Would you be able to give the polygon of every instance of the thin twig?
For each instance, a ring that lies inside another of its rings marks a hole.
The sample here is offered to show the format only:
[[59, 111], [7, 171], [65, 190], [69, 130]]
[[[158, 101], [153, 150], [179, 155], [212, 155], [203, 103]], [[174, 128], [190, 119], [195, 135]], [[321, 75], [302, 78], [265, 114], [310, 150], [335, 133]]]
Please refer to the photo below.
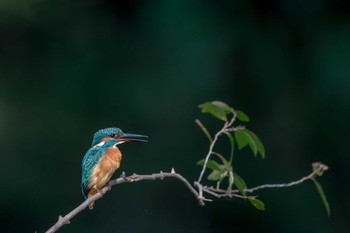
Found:
[[256, 196], [245, 196], [236, 194], [231, 192], [221, 193], [217, 193], [215, 189], [214, 190], [210, 188], [203, 186], [202, 188], [203, 192], [205, 192], [213, 196], [218, 198], [227, 197], [231, 198], [234, 197], [241, 198], [243, 199], [256, 198]]
[[213, 140], [210, 145], [209, 150], [206, 156], [205, 161], [203, 165], [202, 170], [199, 177], [197, 181], [198, 183], [201, 182], [203, 176], [206, 169], [207, 164], [210, 156], [211, 155], [215, 144], [218, 138], [223, 132], [226, 126], [226, 123], [225, 125], [221, 130], [216, 133]]
[[226, 121], [224, 125], [221, 130], [220, 130], [215, 134], [214, 138], [211, 142], [209, 148], [209, 150], [205, 158], [205, 162], [204, 163], [199, 177], [197, 181], [199, 183], [200, 183], [202, 179], [206, 169], [208, 161], [211, 155], [215, 144], [219, 137], [220, 136], [230, 127], [231, 127], [234, 122], [236, 118], [236, 113], [235, 113], [232, 108], [232, 113], [233, 113], [232, 117], [229, 122]]
[[165, 172], [155, 173], [151, 175], [142, 175], [134, 174], [125, 178], [124, 172], [121, 177], [110, 181], [109, 184], [110, 187], [107, 186], [102, 189], [100, 194], [98, 193], [91, 197], [86, 200], [81, 204], [66, 215], [64, 217], [60, 216], [58, 220], [51, 228], [47, 230], [47, 233], [55, 232], [59, 229], [65, 224], [69, 224], [71, 219], [76, 215], [85, 209], [90, 203], [99, 199], [103, 197], [103, 195], [110, 191], [112, 186], [121, 184], [125, 183], [129, 183], [150, 180], [155, 180], [159, 179], [162, 180], [170, 177], [175, 178], [183, 182], [186, 187], [192, 192], [196, 198], [199, 204], [203, 206], [205, 201], [209, 201], [209, 199], [202, 198], [199, 194], [192, 186], [184, 177], [177, 173], [173, 170], [169, 173]]
[[277, 184], [266, 184], [255, 187], [254, 188], [246, 189], [243, 191], [251, 193], [258, 190], [269, 188], [283, 188], [290, 187], [296, 185], [297, 185], [304, 182], [305, 181], [315, 177], [316, 176], [315, 172], [313, 172], [307, 176], [304, 177], [296, 181], [290, 182], [291, 183]]
[[196, 119], [195, 122], [202, 130], [207, 137], [209, 141], [209, 143], [212, 143], [212, 139], [213, 140], [209, 132], [206, 127], [202, 124], [200, 120]]
[[[329, 168], [325, 165], [319, 162], [315, 162], [314, 164], [313, 162], [313, 172], [306, 176], [305, 176], [298, 180], [287, 183], [279, 184], [266, 184], [247, 189], [244, 189], [245, 192], [252, 193], [258, 190], [269, 188], [284, 188], [294, 186], [302, 183], [313, 178], [318, 176], [328, 169]], [[214, 187], [203, 186], [202, 189], [203, 191], [208, 190], [212, 192], [219, 193], [227, 193], [227, 190], [214, 188]], [[229, 194], [233, 194], [241, 192], [237, 189], [233, 189]]]
[[328, 170], [328, 166], [319, 162], [313, 162], [312, 165], [313, 172], [306, 176], [296, 181], [291, 182], [283, 184], [266, 184], [255, 187], [254, 188], [246, 189], [244, 191], [252, 193], [253, 192], [261, 189], [270, 188], [284, 188], [294, 186], [302, 183], [306, 181], [307, 180], [309, 180], [318, 176], [321, 176], [324, 172]]

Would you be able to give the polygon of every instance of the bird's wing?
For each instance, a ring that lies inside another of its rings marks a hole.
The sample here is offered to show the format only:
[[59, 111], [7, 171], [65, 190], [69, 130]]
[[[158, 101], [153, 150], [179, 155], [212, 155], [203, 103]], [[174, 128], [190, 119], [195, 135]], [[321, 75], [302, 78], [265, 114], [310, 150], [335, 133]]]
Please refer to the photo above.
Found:
[[93, 170], [100, 160], [102, 155], [102, 151], [97, 148], [90, 148], [85, 155], [82, 162], [82, 177], [81, 186], [83, 195], [85, 199], [89, 198], [87, 196], [89, 192], [91, 189], [91, 187], [88, 187], [88, 186], [90, 175]]

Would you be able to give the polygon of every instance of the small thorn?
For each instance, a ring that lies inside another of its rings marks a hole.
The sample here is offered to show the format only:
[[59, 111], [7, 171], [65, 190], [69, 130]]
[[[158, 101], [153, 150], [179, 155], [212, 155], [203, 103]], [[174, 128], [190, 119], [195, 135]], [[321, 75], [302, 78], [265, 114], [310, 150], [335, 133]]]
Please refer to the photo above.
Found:
[[123, 171], [120, 176], [121, 178], [125, 178], [126, 176], [125, 172]]
[[176, 173], [173, 167], [172, 166], [171, 173], [175, 174], [173, 173]]
[[60, 222], [63, 218], [60, 214], [58, 219]]

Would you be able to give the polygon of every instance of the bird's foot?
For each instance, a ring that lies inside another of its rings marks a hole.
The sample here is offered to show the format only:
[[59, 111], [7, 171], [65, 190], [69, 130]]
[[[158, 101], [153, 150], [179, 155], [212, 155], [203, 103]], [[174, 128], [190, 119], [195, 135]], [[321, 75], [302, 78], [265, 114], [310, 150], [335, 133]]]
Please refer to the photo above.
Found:
[[136, 181], [137, 180], [133, 177], [126, 177], [127, 181], [131, 183]]
[[105, 186], [107, 189], [107, 191], [110, 191], [111, 189], [111, 185], [107, 183]]
[[101, 190], [96, 187], [94, 187], [94, 190], [99, 193], [103, 196], [104, 196], [104, 194]]
[[91, 202], [88, 207], [89, 207], [90, 210], [93, 210], [94, 206], [94, 202]]
[[138, 176], [139, 175], [133, 174], [132, 176], [126, 177], [127, 181], [130, 182], [137, 182], [143, 179]]

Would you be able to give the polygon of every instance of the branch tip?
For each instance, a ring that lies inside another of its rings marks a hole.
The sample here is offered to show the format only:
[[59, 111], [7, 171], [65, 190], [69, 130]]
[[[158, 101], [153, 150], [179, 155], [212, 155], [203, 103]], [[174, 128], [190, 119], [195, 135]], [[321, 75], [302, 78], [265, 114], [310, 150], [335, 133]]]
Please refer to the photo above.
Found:
[[320, 162], [316, 162], [312, 163], [312, 168], [314, 173], [318, 176], [322, 176], [324, 172], [328, 170], [328, 166]]

